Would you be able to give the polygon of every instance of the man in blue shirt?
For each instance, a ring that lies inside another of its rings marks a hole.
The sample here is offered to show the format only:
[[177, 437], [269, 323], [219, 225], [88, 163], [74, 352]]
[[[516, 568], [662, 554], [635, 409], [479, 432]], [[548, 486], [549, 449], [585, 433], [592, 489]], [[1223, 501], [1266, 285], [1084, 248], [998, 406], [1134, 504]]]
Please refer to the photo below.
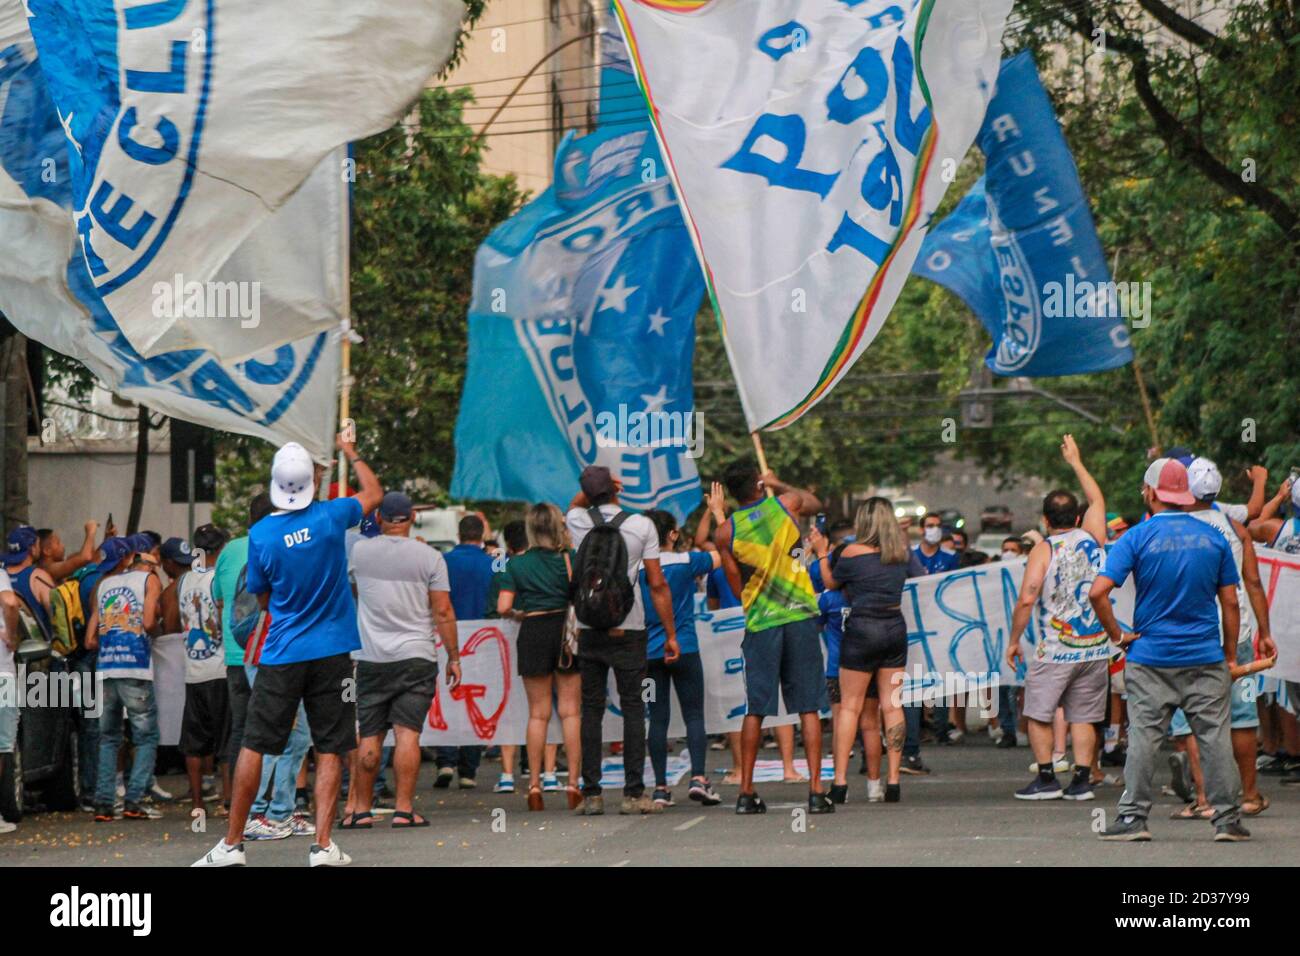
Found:
[[248, 707], [242, 747], [235, 771], [227, 835], [194, 866], [232, 866], [246, 863], [242, 842], [246, 820], [261, 777], [263, 755], [284, 753], [301, 702], [316, 750], [316, 841], [309, 853], [309, 866], [342, 866], [351, 860], [330, 838], [337, 806], [343, 759], [356, 745], [356, 711], [351, 652], [360, 648], [355, 606], [348, 578], [345, 537], [381, 500], [384, 492], [373, 472], [357, 455], [354, 446], [340, 435], [337, 445], [351, 463], [361, 489], [355, 497], [316, 501], [317, 475], [313, 459], [302, 446], [291, 442], [277, 451], [273, 462], [269, 492], [274, 511], [250, 528], [246, 580], [247, 592], [256, 595], [271, 620]]
[[[1241, 842], [1251, 835], [1240, 823], [1240, 780], [1233, 756], [1230, 734], [1230, 664], [1235, 662], [1240, 610], [1235, 589], [1239, 579], [1229, 544], [1216, 529], [1181, 510], [1194, 503], [1186, 468], [1176, 460], [1162, 457], [1151, 464], [1144, 478], [1143, 495], [1152, 517], [1129, 531], [1111, 547], [1104, 569], [1095, 579], [1088, 598], [1111, 641], [1127, 649], [1125, 678], [1130, 726], [1124, 790], [1119, 802], [1117, 819], [1099, 837], [1108, 841], [1150, 841], [1148, 826], [1155, 755], [1175, 709], [1181, 707], [1196, 736], [1202, 760], [1207, 797], [1215, 811], [1212, 821], [1217, 842]], [[1136, 594], [1132, 633], [1121, 630], [1111, 606], [1110, 593], [1133, 574]]]
[[[461, 519], [458, 528], [459, 543], [445, 554], [445, 558], [450, 584], [451, 601], [457, 621], [478, 620], [489, 617], [489, 596], [493, 574], [504, 565], [504, 560], [499, 564], [484, 549], [485, 522], [478, 514], [470, 514]], [[460, 789], [473, 789], [476, 785], [476, 777], [483, 751], [483, 746], [440, 746], [435, 749], [436, 777], [433, 785], [437, 788], [447, 788], [458, 773]]]

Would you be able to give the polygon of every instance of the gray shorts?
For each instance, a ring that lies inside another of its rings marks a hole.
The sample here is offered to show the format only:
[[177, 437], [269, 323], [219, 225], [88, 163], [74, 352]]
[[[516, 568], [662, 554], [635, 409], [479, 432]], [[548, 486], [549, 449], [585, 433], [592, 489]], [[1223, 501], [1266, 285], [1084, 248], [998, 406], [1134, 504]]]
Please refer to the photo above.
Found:
[[778, 715], [782, 696], [788, 713], [808, 713], [829, 708], [824, 661], [817, 617], [810, 618], [757, 631], [746, 631], [742, 643], [748, 715], [773, 716]]
[[1109, 687], [1108, 676], [1108, 660], [1102, 660], [1079, 663], [1054, 663], [1047, 661], [1033, 661], [1029, 664], [1024, 685], [1024, 701], [1022, 712], [1027, 718], [1043, 723], [1052, 723], [1057, 707], [1064, 708], [1065, 718], [1070, 723], [1097, 723], [1104, 720]]

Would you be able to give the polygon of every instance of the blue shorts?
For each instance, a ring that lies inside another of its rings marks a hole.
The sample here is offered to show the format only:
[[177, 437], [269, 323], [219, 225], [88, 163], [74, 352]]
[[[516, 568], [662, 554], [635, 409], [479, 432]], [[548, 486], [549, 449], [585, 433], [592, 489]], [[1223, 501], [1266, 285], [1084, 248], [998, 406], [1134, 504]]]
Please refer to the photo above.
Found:
[[817, 617], [810, 618], [757, 631], [746, 631], [742, 643], [748, 715], [773, 716], [779, 714], [782, 696], [787, 713], [807, 713], [820, 711], [829, 707], [824, 661]]

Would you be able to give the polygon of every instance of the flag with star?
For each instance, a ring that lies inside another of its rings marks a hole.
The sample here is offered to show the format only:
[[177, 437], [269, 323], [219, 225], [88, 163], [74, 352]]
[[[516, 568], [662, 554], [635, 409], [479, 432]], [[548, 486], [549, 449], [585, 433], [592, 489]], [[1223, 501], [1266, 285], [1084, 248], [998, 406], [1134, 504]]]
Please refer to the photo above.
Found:
[[456, 430], [456, 458], [451, 495], [469, 499], [567, 502], [576, 491], [580, 470], [588, 464], [606, 464], [623, 482], [620, 502], [632, 509], [665, 508], [683, 519], [701, 500], [696, 460], [703, 440], [694, 415], [692, 366], [695, 316], [706, 290], [677, 202], [648, 124], [617, 122], [581, 138], [570, 133], [557, 149], [553, 186], [491, 234], [477, 254], [470, 312], [468, 367]]

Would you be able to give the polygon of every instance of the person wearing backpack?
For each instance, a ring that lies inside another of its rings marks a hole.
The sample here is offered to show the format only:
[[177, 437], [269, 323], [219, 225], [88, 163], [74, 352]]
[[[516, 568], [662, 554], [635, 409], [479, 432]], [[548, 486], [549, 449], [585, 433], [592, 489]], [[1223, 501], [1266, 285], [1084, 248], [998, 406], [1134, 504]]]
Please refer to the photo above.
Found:
[[641, 695], [647, 668], [647, 629], [641, 589], [636, 586], [643, 568], [652, 605], [665, 627], [664, 662], [670, 665], [679, 658], [671, 592], [660, 565], [659, 535], [653, 523], [645, 516], [624, 511], [617, 501], [621, 486], [606, 466], [586, 466], [580, 477], [580, 490], [570, 504], [565, 521], [577, 553], [574, 563], [573, 597], [578, 626], [578, 653], [582, 695], [581, 730], [583, 801], [574, 811], [579, 815], [599, 815], [605, 812], [601, 792], [602, 725], [606, 706], [608, 673], [613, 670], [623, 718], [624, 766], [625, 780], [621, 814], [658, 813], [664, 810], [646, 794], [643, 779], [646, 748], [645, 705]]

